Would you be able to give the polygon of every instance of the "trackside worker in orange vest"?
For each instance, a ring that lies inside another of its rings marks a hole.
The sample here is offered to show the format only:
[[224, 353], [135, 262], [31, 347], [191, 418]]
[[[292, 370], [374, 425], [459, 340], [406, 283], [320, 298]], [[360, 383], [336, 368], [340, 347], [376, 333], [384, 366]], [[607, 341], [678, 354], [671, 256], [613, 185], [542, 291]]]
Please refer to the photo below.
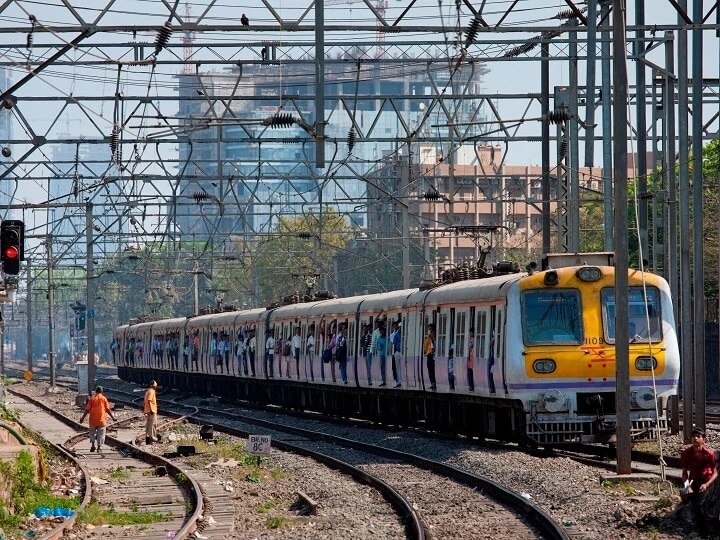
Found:
[[159, 440], [157, 434], [156, 426], [157, 416], [157, 398], [156, 394], [157, 384], [153, 379], [150, 383], [144, 397], [144, 413], [146, 417], [146, 444], [151, 444]]
[[97, 386], [94, 393], [88, 400], [86, 404], [85, 411], [79, 423], [83, 422], [89, 413], [89, 434], [91, 445], [90, 452], [96, 452], [101, 453], [105, 439], [106, 427], [107, 426], [106, 413], [115, 421], [116, 420], [111, 411], [109, 403], [103, 392], [102, 386]]

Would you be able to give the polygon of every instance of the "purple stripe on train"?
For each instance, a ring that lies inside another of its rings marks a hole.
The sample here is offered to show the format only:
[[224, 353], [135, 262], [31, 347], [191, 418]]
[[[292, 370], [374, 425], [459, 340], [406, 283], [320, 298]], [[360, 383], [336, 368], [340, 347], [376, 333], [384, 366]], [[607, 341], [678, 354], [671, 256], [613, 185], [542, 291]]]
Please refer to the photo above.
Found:
[[[593, 381], [573, 382], [551, 383], [552, 388], [616, 388], [615, 380], [607, 381]], [[526, 389], [535, 390], [539, 389], [543, 390], [547, 390], [549, 386], [549, 382], [539, 382], [537, 383], [513, 384], [507, 384], [508, 389], [517, 390], [521, 390]], [[638, 387], [652, 385], [652, 380], [634, 380], [629, 382], [631, 387]], [[678, 380], [656, 380], [654, 384], [660, 386], [667, 385], [678, 385]]]

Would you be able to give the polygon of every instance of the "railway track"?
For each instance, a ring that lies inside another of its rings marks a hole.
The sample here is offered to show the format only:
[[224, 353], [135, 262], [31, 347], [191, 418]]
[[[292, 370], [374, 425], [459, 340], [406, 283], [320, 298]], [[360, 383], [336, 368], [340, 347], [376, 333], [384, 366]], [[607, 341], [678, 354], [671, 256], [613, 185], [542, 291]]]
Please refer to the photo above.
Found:
[[[471, 441], [464, 437], [454, 438], [459, 444], [475, 446], [481, 448], [494, 448], [506, 452], [521, 451], [544, 458], [565, 457], [586, 465], [603, 468], [613, 472], [616, 468], [614, 461], [614, 451], [605, 446], [593, 445], [582, 445], [552, 452], [534, 451], [512, 444], [483, 441]], [[329, 423], [344, 429], [352, 437], [373, 441], [373, 433], [380, 431], [376, 423], [338, 418], [320, 418], [315, 414], [302, 413], [271, 407], [247, 406], [253, 413], [252, 424], [257, 425], [255, 414], [277, 418], [284, 418], [288, 416], [307, 422], [319, 421], [324, 427], [319, 427], [321, 432]], [[201, 415], [203, 408], [208, 416], [226, 416], [230, 420], [237, 418], [238, 405], [212, 399], [176, 394], [169, 394], [167, 401], [174, 401], [175, 414], [191, 416], [193, 421], [210, 424], [212, 419]], [[656, 453], [634, 451], [632, 458], [636, 472], [648, 472], [659, 473], [658, 458]], [[392, 426], [392, 418], [382, 425], [382, 431], [386, 432], [385, 438], [390, 442], [394, 439], [406, 438], [409, 431]], [[679, 479], [679, 470], [675, 469], [677, 460], [677, 456], [665, 456], [665, 471], [667, 480]], [[447, 435], [419, 430], [411, 430], [420, 438], [448, 441]], [[571, 526], [567, 531], [575, 538], [575, 532]], [[460, 461], [460, 467], [465, 469], [465, 463]], [[138, 398], [127, 393], [131, 398]], [[122, 381], [114, 381], [122, 385]], [[498, 538], [504, 538], [501, 534]]]
[[[493, 516], [484, 518], [484, 525], [495, 538], [568, 538], [563, 529], [531, 502], [492, 481], [454, 467], [417, 456], [315, 431], [296, 428], [276, 422], [241, 415], [217, 408], [184, 404], [174, 400], [160, 400], [165, 415], [170, 414], [241, 437], [258, 430], [258, 424], [273, 437], [274, 446], [287, 451], [310, 456], [330, 467], [342, 470], [362, 482], [371, 485], [392, 503], [405, 526], [407, 538], [421, 538], [457, 536], [457, 530], [464, 530], [462, 520], [468, 521], [466, 530], [478, 530], [476, 515]], [[113, 388], [105, 381], [105, 390], [112, 402], [138, 406], [141, 400], [136, 392]], [[463, 505], [447, 504], [449, 493], [456, 493], [452, 500], [463, 501]], [[447, 511], [449, 506], [461, 511], [462, 515], [455, 515]], [[434, 486], [438, 489], [427, 490], [424, 486]]]
[[[413, 512], [413, 518], [422, 528], [423, 536], [417, 536], [408, 529], [408, 537], [426, 537], [431, 533], [433, 537], [457, 537], [460, 530], [473, 530], [478, 534], [483, 534], [479, 527], [485, 527], [490, 531], [486, 533], [496, 538], [568, 538], [563, 529], [534, 504], [521, 496], [488, 479], [453, 466], [410, 453], [363, 442], [354, 438], [331, 435], [320, 429], [301, 428], [289, 424], [285, 415], [270, 413], [275, 419], [268, 419], [268, 415], [239, 413], [236, 407], [210, 406], [201, 399], [191, 403], [182, 403], [183, 396], [159, 399], [164, 414], [172, 414], [185, 417], [190, 421], [212, 426], [217, 430], [240, 437], [257, 432], [259, 425], [264, 433], [271, 435], [274, 446], [283, 450], [310, 455], [334, 467], [341, 467], [350, 474], [358, 475], [366, 481], [381, 482], [402, 498], [409, 507], [420, 509]], [[461, 515], [454, 514], [447, 506], [448, 501], [463, 501]], [[132, 393], [116, 388], [108, 388], [116, 403], [122, 392], [133, 401]], [[483, 514], [484, 525], [479, 525], [476, 515]]]
[[[59, 452], [72, 461], [81, 474], [82, 501], [74, 516], [89, 509], [90, 501], [94, 501], [102, 508], [110, 508], [119, 513], [132, 514], [146, 523], [124, 528], [101, 528], [103, 538], [118, 538], [137, 537], [167, 539], [171, 534], [174, 539], [186, 539], [197, 530], [203, 515], [203, 496], [199, 485], [190, 473], [172, 462], [124, 442], [115, 436], [106, 436], [107, 449], [102, 453], [90, 453], [83, 447], [88, 446], [86, 428], [71, 418], [27, 392], [28, 388], [7, 388], [13, 398], [9, 405], [19, 409], [24, 423], [52, 443]], [[76, 525], [72, 518], [43, 533], [43, 538], [59, 538]], [[115, 432], [134, 422], [136, 418], [127, 418], [111, 427]]]

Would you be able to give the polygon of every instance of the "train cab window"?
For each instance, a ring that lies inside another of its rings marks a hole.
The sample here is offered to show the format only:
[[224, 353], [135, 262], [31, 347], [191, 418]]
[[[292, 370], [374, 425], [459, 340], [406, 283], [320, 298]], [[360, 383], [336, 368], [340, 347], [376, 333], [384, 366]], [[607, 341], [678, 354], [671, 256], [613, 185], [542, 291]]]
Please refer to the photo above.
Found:
[[542, 290], [527, 290], [522, 293], [523, 325], [524, 342], [528, 345], [553, 344], [577, 344], [581, 343], [583, 336], [581, 303], [579, 291], [570, 289]]
[[[631, 343], [646, 343], [650, 342], [657, 343], [663, 339], [660, 299], [659, 291], [652, 287], [647, 287], [644, 292], [643, 287], [629, 287], [628, 320], [628, 338]], [[614, 343], [616, 335], [615, 322], [616, 318], [615, 301], [615, 292], [613, 288], [603, 288], [601, 292], [603, 325], [605, 330], [605, 340], [610, 343]]]

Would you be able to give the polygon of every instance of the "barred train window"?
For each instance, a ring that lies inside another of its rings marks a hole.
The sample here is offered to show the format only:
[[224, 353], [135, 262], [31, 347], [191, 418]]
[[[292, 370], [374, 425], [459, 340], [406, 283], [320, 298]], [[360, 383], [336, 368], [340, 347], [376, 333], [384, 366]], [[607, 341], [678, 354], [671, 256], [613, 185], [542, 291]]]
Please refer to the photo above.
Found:
[[441, 356], [445, 356], [447, 353], [447, 345], [448, 319], [446, 313], [440, 313], [437, 320], [438, 324], [436, 340], [436, 355]]
[[482, 310], [477, 313], [476, 337], [475, 354], [477, 358], [484, 358], [488, 356], [488, 351], [486, 350], [487, 336], [487, 329], [488, 311]]
[[464, 310], [456, 313], [455, 336], [454, 344], [455, 342], [455, 357], [461, 357], [465, 355], [466, 320], [467, 314]]
[[522, 295], [523, 321], [523, 331], [524, 341], [527, 345], [550, 344], [577, 344], [581, 343], [583, 336], [581, 304], [579, 291], [571, 289], [554, 289], [552, 290], [532, 290], [524, 291]]

